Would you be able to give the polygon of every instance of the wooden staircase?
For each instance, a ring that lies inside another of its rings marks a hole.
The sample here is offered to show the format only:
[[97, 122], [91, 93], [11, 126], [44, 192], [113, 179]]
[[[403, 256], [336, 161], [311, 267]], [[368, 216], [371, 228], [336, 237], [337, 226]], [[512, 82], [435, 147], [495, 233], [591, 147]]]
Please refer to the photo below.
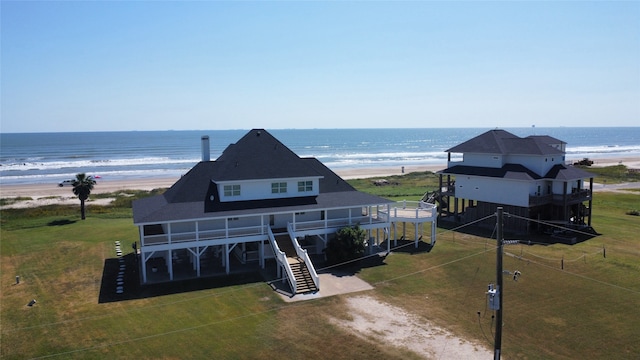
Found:
[[288, 258], [289, 262], [297, 284], [297, 293], [305, 293], [314, 292], [318, 291], [308, 269], [305, 263], [298, 258]]
[[286, 254], [288, 263], [294, 275], [297, 285], [297, 293], [306, 293], [319, 291], [316, 287], [306, 264], [298, 257], [288, 234], [285, 235], [279, 235], [275, 236], [276, 241], [280, 250]]

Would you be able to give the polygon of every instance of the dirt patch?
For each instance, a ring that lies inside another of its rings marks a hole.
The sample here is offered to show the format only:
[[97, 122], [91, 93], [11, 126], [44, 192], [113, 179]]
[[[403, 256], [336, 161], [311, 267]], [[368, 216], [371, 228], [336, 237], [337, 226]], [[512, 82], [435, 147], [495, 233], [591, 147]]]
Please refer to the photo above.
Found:
[[359, 296], [345, 299], [350, 312], [350, 320], [330, 318], [332, 322], [358, 336], [366, 340], [407, 349], [429, 359], [487, 359], [492, 357], [494, 353], [485, 347], [458, 337], [446, 330], [435, 326], [426, 321], [406, 312], [402, 309], [379, 301], [369, 296]]

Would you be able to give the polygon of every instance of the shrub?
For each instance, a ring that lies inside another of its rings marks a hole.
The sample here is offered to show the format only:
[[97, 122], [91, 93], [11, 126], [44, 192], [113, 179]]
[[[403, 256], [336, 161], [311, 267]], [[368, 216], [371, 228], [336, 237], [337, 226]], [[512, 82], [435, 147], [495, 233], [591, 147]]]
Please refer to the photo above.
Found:
[[363, 256], [365, 251], [366, 231], [360, 228], [358, 224], [353, 227], [347, 227], [340, 229], [337, 233], [335, 238], [329, 241], [326, 251], [327, 259], [329, 263], [334, 264], [345, 262], [359, 258]]

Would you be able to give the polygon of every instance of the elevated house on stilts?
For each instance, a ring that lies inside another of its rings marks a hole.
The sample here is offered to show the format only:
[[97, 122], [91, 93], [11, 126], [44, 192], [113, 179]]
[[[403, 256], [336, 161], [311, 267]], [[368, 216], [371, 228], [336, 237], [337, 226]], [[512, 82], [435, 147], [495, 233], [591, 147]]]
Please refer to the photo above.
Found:
[[[421, 202], [413, 206], [406, 203], [400, 204], [356, 190], [315, 158], [301, 158], [262, 128], [250, 131], [236, 143], [228, 146], [216, 160], [210, 160], [208, 136], [202, 137], [202, 160], [198, 163], [163, 194], [134, 201], [133, 206], [134, 223], [139, 229], [139, 258], [141, 280], [143, 284], [206, 276], [230, 274], [233, 270], [251, 266], [258, 271], [274, 260], [279, 275], [289, 283], [293, 294], [318, 290], [321, 285], [312, 260], [313, 255], [321, 254], [340, 228], [358, 224], [369, 235], [368, 250], [373, 252], [390, 236], [396, 236], [396, 222], [415, 224], [416, 247], [425, 222], [431, 224], [430, 242], [434, 244], [437, 212], [435, 205]], [[387, 252], [391, 244], [387, 240]]]
[[[502, 206], [505, 212], [516, 216], [505, 218], [504, 230], [521, 234], [540, 232], [553, 232], [553, 227], [547, 227], [544, 223], [567, 227], [591, 230], [591, 217], [593, 186], [593, 175], [581, 169], [565, 164], [566, 143], [549, 136], [530, 136], [522, 138], [503, 130], [491, 130], [447, 150], [448, 156], [447, 168], [439, 172], [440, 178], [439, 191], [427, 195], [425, 200], [439, 203], [439, 220], [441, 224], [462, 224], [480, 220], [495, 213], [498, 206]], [[495, 219], [477, 222], [477, 226], [494, 227]], [[462, 155], [461, 161], [452, 161], [452, 153]]]

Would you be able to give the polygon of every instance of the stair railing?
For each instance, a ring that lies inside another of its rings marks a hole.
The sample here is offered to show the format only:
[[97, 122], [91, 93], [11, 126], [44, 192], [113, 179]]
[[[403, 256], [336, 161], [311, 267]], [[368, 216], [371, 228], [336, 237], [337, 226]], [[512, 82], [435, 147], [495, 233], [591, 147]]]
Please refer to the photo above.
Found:
[[317, 290], [319, 290], [319, 277], [308, 254], [307, 250], [302, 248], [296, 238], [292, 223], [288, 223], [287, 229], [297, 255], [305, 263]]
[[[275, 237], [270, 227], [267, 227], [269, 240], [273, 251], [279, 264], [280, 268], [284, 268], [287, 275], [283, 277], [283, 282], [286, 278], [291, 288], [293, 294], [297, 294], [297, 282], [294, 275], [292, 270], [287, 260], [286, 254], [280, 250], [275, 239]], [[277, 275], [280, 276], [280, 274]]]

